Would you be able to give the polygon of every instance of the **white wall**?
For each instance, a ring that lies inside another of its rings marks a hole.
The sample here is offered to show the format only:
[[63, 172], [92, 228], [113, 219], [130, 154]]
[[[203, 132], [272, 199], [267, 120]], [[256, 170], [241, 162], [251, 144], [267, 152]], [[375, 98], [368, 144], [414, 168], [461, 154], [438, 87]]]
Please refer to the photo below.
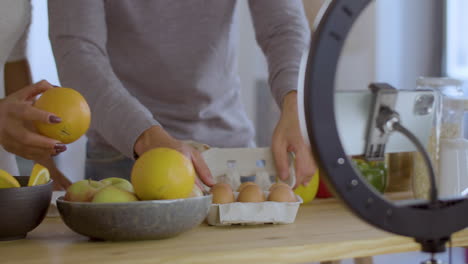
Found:
[[243, 102], [248, 116], [252, 121], [256, 129], [256, 142], [258, 146], [269, 146], [271, 141], [271, 136], [279, 116], [279, 110], [271, 95], [268, 85], [268, 72], [266, 60], [264, 55], [257, 43], [247, 0], [239, 0], [237, 8], [238, 29], [238, 44], [239, 48], [238, 69], [241, 81], [241, 89]]
[[239, 52], [238, 63], [238, 71], [240, 76], [241, 82], [242, 99], [247, 113], [250, 119], [255, 123], [256, 119], [255, 115], [256, 111], [256, 82], [259, 80], [266, 80], [268, 77], [267, 66], [265, 58], [255, 39], [255, 34], [249, 9], [247, 0], [240, 0], [237, 7], [238, 33], [237, 32]]
[[376, 5], [373, 2], [361, 15], [353, 26], [345, 42], [342, 53], [339, 60], [337, 70], [337, 74], [335, 82], [335, 89], [340, 90], [366, 90], [370, 82], [376, 81], [376, 47], [375, 42], [376, 28], [375, 24], [376, 19], [375, 14]]
[[442, 37], [441, 10], [442, 4], [436, 0], [414, 0], [410, 1], [398, 0], [381, 0], [372, 2], [357, 20], [350, 33], [344, 47], [337, 70], [336, 89], [343, 90], [352, 90], [367, 89], [369, 82], [387, 82], [400, 89], [415, 89], [416, 79], [420, 76], [440, 76], [442, 59]]
[[32, 22], [29, 35], [28, 56], [29, 62], [30, 64], [32, 77], [34, 82], [44, 79], [48, 80], [50, 83], [59, 85], [59, 82], [56, 67], [51, 48], [48, 36], [48, 26], [47, 5], [47, 1], [32, 1]]
[[435, 0], [414, 0], [410, 1], [400, 0], [380, 0], [376, 2], [376, 21], [378, 30], [376, 36], [376, 80], [388, 82], [398, 88], [405, 89], [414, 89], [416, 85], [416, 79], [420, 76], [440, 76], [442, 64], [442, 9], [443, 1]]

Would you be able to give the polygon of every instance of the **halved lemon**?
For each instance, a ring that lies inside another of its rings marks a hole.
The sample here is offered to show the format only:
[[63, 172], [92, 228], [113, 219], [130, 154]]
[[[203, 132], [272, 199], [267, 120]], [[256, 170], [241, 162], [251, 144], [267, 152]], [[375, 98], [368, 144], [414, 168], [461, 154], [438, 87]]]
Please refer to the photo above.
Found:
[[28, 186], [34, 186], [48, 183], [50, 179], [50, 174], [47, 168], [39, 164], [35, 164], [33, 168], [28, 182]]
[[11, 175], [7, 172], [3, 170], [0, 169], [0, 189], [5, 188], [15, 188], [20, 187], [20, 185], [18, 181]]

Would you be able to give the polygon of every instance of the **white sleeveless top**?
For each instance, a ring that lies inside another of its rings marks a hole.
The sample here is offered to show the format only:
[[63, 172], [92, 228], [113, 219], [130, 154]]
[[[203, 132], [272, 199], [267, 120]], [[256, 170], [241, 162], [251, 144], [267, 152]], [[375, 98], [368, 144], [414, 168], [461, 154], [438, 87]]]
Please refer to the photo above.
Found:
[[[14, 61], [26, 58], [25, 57], [26, 37], [31, 19], [31, 5], [29, 0], [1, 0], [0, 3], [0, 80], [0, 98], [5, 98], [4, 77], [4, 66], [7, 61]], [[6, 152], [0, 145], [0, 169], [5, 170], [13, 175], [19, 175], [19, 173], [15, 157], [13, 154]]]

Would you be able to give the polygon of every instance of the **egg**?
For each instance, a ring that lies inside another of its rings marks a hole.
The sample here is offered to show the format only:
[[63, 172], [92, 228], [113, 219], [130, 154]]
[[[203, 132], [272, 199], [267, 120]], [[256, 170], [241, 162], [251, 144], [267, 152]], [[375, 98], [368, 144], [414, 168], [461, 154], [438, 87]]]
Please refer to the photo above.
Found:
[[213, 186], [210, 191], [212, 193], [213, 197], [213, 204], [222, 204], [231, 203], [235, 201], [235, 197], [231, 187], [228, 184], [224, 183], [218, 183]]
[[253, 182], [247, 181], [249, 182], [245, 182], [240, 185], [237, 190], [237, 192], [241, 192], [246, 186], [253, 185], [257, 185]]
[[269, 194], [268, 197], [268, 201], [283, 202], [296, 202], [297, 200], [295, 195], [292, 189], [288, 186], [278, 186], [272, 190]]
[[272, 191], [279, 186], [284, 186], [289, 187], [289, 185], [283, 182], [277, 182], [273, 184], [272, 184], [269, 189], [270, 193]]
[[265, 201], [265, 197], [264, 193], [260, 188], [259, 186], [255, 184], [251, 184], [244, 187], [240, 193], [239, 193], [237, 201], [240, 202], [263, 202]]

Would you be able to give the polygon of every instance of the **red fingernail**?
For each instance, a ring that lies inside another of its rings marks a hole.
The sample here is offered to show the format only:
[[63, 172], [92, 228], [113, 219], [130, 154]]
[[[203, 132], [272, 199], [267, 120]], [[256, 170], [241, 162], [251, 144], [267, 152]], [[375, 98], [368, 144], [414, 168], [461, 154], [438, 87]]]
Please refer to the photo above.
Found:
[[54, 148], [57, 152], [65, 152], [63, 151], [67, 150], [67, 148], [65, 144], [57, 143]]
[[55, 123], [53, 124], [60, 123], [62, 122], [62, 119], [61, 118], [54, 115], [51, 115], [49, 118], [50, 123]]

